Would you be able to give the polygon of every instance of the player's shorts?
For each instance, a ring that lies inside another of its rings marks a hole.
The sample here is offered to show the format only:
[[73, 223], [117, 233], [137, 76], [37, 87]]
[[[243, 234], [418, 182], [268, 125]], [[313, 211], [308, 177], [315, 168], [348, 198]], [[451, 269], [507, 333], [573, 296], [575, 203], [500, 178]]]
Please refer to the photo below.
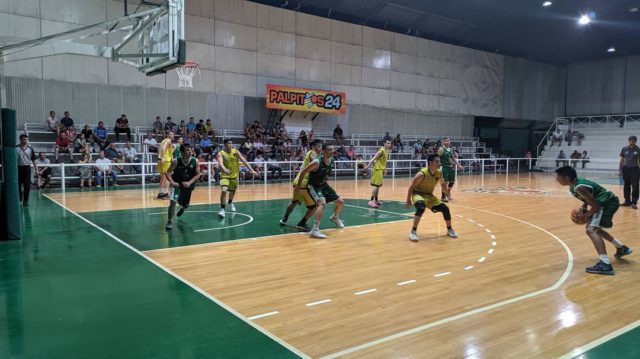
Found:
[[444, 182], [447, 183], [451, 183], [455, 182], [455, 169], [452, 167], [442, 166], [442, 170]]
[[592, 216], [588, 225], [589, 227], [606, 228], [611, 228], [613, 225], [613, 217], [619, 208], [619, 204], [618, 201], [612, 202], [605, 205], [596, 213]]
[[228, 187], [228, 191], [234, 191], [237, 189], [238, 185], [238, 179], [236, 178], [230, 179], [232, 178], [221, 178], [220, 183], [220, 187]]
[[317, 186], [308, 185], [308, 190], [311, 196], [317, 203], [321, 198], [325, 198], [326, 202], [330, 203], [340, 198], [340, 197], [335, 191], [335, 190], [326, 183], [321, 185]]
[[167, 173], [171, 165], [171, 161], [164, 161], [160, 160], [158, 161], [157, 162], [157, 166], [158, 172], [162, 175]]
[[189, 188], [178, 188], [172, 187], [170, 194], [170, 200], [176, 202], [184, 208], [188, 208], [190, 203], [191, 195], [193, 190]]
[[412, 197], [412, 204], [416, 204], [417, 202], [421, 201], [425, 203], [426, 207], [430, 209], [439, 205], [443, 202], [437, 197], [432, 194], [414, 194]]
[[297, 190], [294, 188], [292, 200], [292, 202], [300, 204], [304, 204], [307, 208], [312, 208], [316, 206], [316, 201], [312, 196], [308, 188], [302, 188], [301, 186], [301, 188]]
[[381, 185], [382, 187], [384, 170], [373, 170], [370, 183], [373, 186], [380, 187]]

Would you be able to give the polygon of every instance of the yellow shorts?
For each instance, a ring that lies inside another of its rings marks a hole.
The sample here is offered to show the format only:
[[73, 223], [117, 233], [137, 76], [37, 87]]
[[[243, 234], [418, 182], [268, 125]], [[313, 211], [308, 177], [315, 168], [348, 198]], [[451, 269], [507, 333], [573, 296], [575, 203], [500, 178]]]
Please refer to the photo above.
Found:
[[430, 209], [439, 205], [442, 204], [441, 200], [437, 197], [432, 194], [414, 194], [412, 197], [412, 204], [415, 204], [417, 202], [422, 201], [425, 203], [426, 207]]
[[294, 189], [292, 199], [292, 201], [297, 203], [302, 204], [309, 208], [315, 206], [316, 202], [309, 192], [308, 188], [301, 188], [297, 190]]
[[221, 178], [220, 183], [220, 187], [228, 187], [228, 191], [234, 191], [237, 189], [238, 185], [238, 180], [237, 178], [233, 179], [225, 178]]
[[380, 187], [381, 185], [382, 187], [384, 170], [373, 170], [370, 183], [373, 186]]
[[162, 175], [167, 173], [171, 165], [171, 161], [168, 162], [160, 160], [157, 163], [158, 172]]

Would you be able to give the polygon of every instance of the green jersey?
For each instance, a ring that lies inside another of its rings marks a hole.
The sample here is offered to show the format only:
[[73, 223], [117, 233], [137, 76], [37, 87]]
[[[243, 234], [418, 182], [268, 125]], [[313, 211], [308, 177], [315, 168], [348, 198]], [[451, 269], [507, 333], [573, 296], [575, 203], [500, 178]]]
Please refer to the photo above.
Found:
[[442, 148], [442, 156], [440, 157], [441, 161], [441, 165], [444, 167], [452, 167], [453, 165], [453, 158], [452, 160], [453, 154], [453, 150], [452, 148], [448, 148], [444, 145], [440, 148]]
[[328, 164], [325, 163], [324, 157], [320, 156], [317, 160], [319, 161], [319, 166], [317, 170], [309, 174], [308, 180], [308, 184], [312, 186], [320, 186], [325, 183], [331, 174], [333, 167], [334, 162], [333, 157], [330, 159], [330, 163]]
[[[180, 183], [190, 181], [198, 172], [198, 162], [195, 157], [190, 157], [185, 165], [184, 161], [181, 157], [173, 160], [176, 161], [176, 164], [172, 174], [172, 178], [175, 182]], [[195, 187], [195, 183], [191, 185], [189, 189], [193, 189]]]
[[576, 180], [575, 185], [571, 185], [569, 188], [571, 194], [579, 200], [586, 203], [586, 201], [576, 192], [576, 188], [581, 187], [585, 187], [589, 189], [593, 196], [596, 200], [601, 206], [605, 206], [614, 203], [619, 203], [619, 200], [616, 195], [612, 192], [604, 188], [595, 182], [581, 177], [577, 177]]

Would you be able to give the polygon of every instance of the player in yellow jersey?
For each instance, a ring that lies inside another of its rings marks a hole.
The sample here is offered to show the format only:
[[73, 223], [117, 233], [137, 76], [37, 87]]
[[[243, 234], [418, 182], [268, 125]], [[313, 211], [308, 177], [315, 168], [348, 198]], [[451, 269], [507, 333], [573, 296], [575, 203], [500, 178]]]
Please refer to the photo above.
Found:
[[428, 208], [434, 213], [438, 212], [442, 213], [447, 226], [447, 235], [453, 238], [458, 238], [457, 233], [453, 230], [451, 220], [451, 214], [448, 206], [433, 194], [435, 188], [438, 184], [441, 186], [443, 193], [448, 194], [448, 188], [443, 178], [442, 172], [440, 168], [441, 165], [439, 156], [435, 154], [430, 154], [427, 160], [427, 167], [423, 168], [417, 173], [409, 187], [405, 206], [409, 209], [412, 203], [416, 209], [413, 222], [413, 226], [409, 236], [410, 241], [418, 242], [417, 228], [424, 212]]
[[[233, 147], [232, 140], [228, 139], [225, 139], [223, 149], [217, 153], [217, 160], [220, 166], [222, 172], [220, 181], [221, 191], [220, 199], [221, 209], [217, 215], [221, 218], [225, 218], [225, 213], [226, 203], [230, 204], [229, 205], [230, 212], [235, 212], [236, 209], [232, 202], [238, 185], [239, 169], [239, 162], [242, 162], [255, 177], [257, 174], [247, 162], [241, 153]], [[227, 202], [227, 192], [230, 192], [229, 197]]]
[[[310, 231], [310, 228], [306, 224], [314, 213], [317, 205], [316, 202], [309, 192], [307, 185], [309, 176], [307, 173], [301, 180], [299, 172], [293, 182], [294, 187], [292, 199], [283, 217], [279, 222], [281, 226], [285, 226], [291, 213], [299, 204], [303, 204], [307, 207], [307, 211], [302, 219], [297, 223], [296, 228], [303, 231]], [[316, 159], [322, 152], [322, 142], [319, 140], [315, 140], [310, 143], [310, 149], [305, 156], [301, 168], [305, 167]], [[299, 189], [295, 189], [300, 181], [302, 181], [302, 184]]]
[[166, 177], [166, 175], [171, 165], [173, 159], [174, 145], [173, 147], [174, 133], [171, 131], [169, 131], [166, 138], [162, 140], [159, 148], [157, 165], [158, 171], [160, 175], [159, 187], [159, 191], [157, 199], [169, 199], [169, 182]]
[[389, 151], [391, 148], [392, 144], [390, 140], [384, 140], [384, 146], [380, 148], [370, 161], [363, 169], [366, 170], [373, 165], [374, 167], [372, 174], [370, 183], [372, 187], [372, 191], [370, 200], [368, 204], [373, 208], [377, 208], [383, 204], [378, 198], [379, 189], [382, 185], [384, 175], [386, 171], [387, 162], [389, 158]]

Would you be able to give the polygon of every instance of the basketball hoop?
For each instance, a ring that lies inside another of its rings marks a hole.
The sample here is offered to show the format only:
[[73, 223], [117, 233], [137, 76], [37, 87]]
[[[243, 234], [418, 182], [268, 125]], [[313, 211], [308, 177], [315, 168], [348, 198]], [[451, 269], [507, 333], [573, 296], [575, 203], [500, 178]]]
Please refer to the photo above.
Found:
[[176, 69], [178, 76], [179, 83], [178, 84], [180, 88], [193, 88], [193, 79], [197, 71], [200, 76], [200, 70], [198, 69], [199, 63], [192, 61], [187, 61], [184, 65]]

